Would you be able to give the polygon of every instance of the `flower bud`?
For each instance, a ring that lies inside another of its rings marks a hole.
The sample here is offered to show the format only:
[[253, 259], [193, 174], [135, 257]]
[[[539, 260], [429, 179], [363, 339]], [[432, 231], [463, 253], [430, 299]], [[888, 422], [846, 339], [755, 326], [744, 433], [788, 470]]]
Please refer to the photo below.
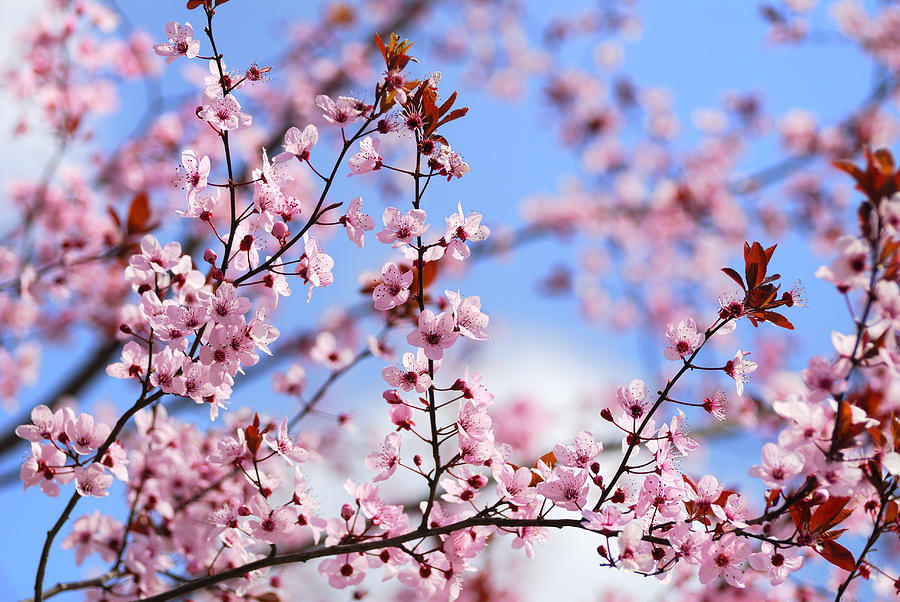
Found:
[[355, 512], [354, 508], [349, 504], [345, 504], [342, 506], [340, 514], [343, 520], [347, 521], [354, 516]]
[[611, 410], [609, 408], [605, 408], [601, 410], [600, 414], [601, 418], [610, 422], [613, 422], [613, 418]]
[[206, 262], [210, 264], [215, 264], [217, 260], [217, 255], [215, 251], [208, 247], [204, 252], [203, 257]]
[[288, 226], [283, 222], [276, 222], [273, 226], [271, 231], [273, 236], [280, 240], [287, 238], [290, 232]]
[[383, 397], [388, 404], [396, 405], [404, 402], [396, 389], [393, 390], [387, 390], [383, 393]]

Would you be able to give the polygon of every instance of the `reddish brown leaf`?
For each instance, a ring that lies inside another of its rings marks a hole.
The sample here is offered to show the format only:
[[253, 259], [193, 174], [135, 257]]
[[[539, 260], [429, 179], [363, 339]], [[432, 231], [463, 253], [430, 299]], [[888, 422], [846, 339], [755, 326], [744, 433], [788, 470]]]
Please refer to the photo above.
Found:
[[786, 329], [790, 330], [794, 330], [793, 324], [782, 315], [775, 312], [768, 311], [764, 311], [763, 316], [771, 323]]
[[746, 290], [743, 280], [739, 273], [735, 270], [729, 267], [724, 267], [726, 268], [722, 268], [722, 271], [736, 282], [740, 286], [742, 290]]
[[[539, 460], [544, 462], [548, 467], [552, 468], [557, 462], [557, 460], [553, 451], [550, 451], [539, 458]], [[537, 461], [535, 464], [535, 468], [537, 468]]]
[[130, 204], [128, 213], [126, 230], [128, 234], [137, 234], [145, 232], [149, 229], [148, 224], [150, 217], [149, 197], [146, 192], [142, 191], [135, 195]]
[[840, 522], [850, 514], [843, 511], [850, 498], [848, 497], [840, 497], [832, 496], [825, 502], [816, 508], [810, 519], [809, 530], [815, 534], [820, 534], [834, 526]]
[[857, 565], [851, 552], [839, 544], [831, 540], [823, 540], [819, 545], [814, 548], [821, 556], [831, 563], [847, 571], [853, 571]]

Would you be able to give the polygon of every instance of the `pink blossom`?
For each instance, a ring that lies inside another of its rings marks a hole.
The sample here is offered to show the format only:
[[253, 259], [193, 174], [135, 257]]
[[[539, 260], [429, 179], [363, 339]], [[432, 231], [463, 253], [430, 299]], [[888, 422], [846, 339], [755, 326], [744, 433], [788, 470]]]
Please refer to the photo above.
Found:
[[193, 39], [194, 32], [192, 27], [188, 21], [183, 26], [177, 22], [172, 21], [167, 23], [165, 30], [169, 43], [161, 43], [154, 46], [154, 52], [158, 55], [167, 57], [165, 63], [171, 63], [179, 57], [194, 58], [199, 54], [200, 44], [198, 40]]
[[350, 364], [353, 360], [355, 354], [351, 348], [339, 346], [338, 342], [333, 333], [325, 331], [320, 333], [316, 336], [315, 343], [310, 352], [310, 358], [318, 363], [327, 367], [332, 370], [339, 370]]
[[318, 569], [320, 573], [328, 578], [328, 582], [330, 586], [336, 589], [343, 589], [349, 586], [355, 586], [362, 582], [365, 576], [365, 568], [367, 568], [367, 564], [364, 556], [357, 554], [350, 554], [325, 559], [319, 564]]
[[382, 269], [382, 280], [373, 291], [374, 308], [384, 312], [407, 302], [410, 294], [409, 288], [413, 280], [413, 273], [411, 269], [401, 272], [399, 267], [394, 262], [387, 262]]
[[129, 341], [123, 348], [121, 356], [122, 361], [111, 364], [107, 366], [106, 371], [110, 376], [117, 378], [136, 378], [140, 379], [144, 377], [149, 366], [148, 356], [146, 350], [138, 343], [134, 341]]
[[550, 479], [537, 484], [537, 491], [558, 506], [567, 510], [578, 511], [585, 505], [588, 491], [587, 474], [584, 470], [569, 470], [562, 468], [555, 468]]
[[208, 104], [203, 105], [196, 115], [202, 119], [208, 122], [222, 131], [228, 131], [235, 130], [242, 126], [246, 127], [251, 125], [252, 117], [242, 112], [240, 104], [232, 94], [223, 95], [219, 91], [217, 94], [206, 98]]
[[430, 309], [425, 309], [418, 318], [418, 328], [410, 333], [407, 337], [407, 342], [411, 345], [422, 348], [427, 358], [431, 360], [441, 360], [444, 350], [450, 348], [456, 341], [459, 335], [454, 329], [453, 318], [445, 311], [435, 316]]
[[647, 392], [647, 388], [645, 384], [642, 380], [636, 379], [630, 382], [629, 387], [621, 386], [619, 387], [616, 394], [618, 403], [625, 413], [627, 417], [631, 417], [635, 421], [643, 417], [648, 408]]
[[725, 373], [735, 380], [736, 389], [739, 396], [743, 394], [743, 384], [749, 380], [749, 374], [753, 372], [757, 369], [758, 365], [754, 362], [744, 359], [750, 353], [738, 350], [733, 359], [728, 361], [724, 368]]
[[749, 471], [749, 475], [760, 479], [768, 486], [774, 488], [784, 488], [791, 479], [801, 473], [805, 463], [803, 458], [800, 454], [786, 451], [773, 442], [764, 444], [762, 451], [763, 464], [753, 466]]
[[363, 247], [364, 240], [364, 233], [375, 229], [375, 222], [369, 215], [361, 213], [362, 203], [361, 197], [357, 197], [351, 201], [346, 215], [342, 216], [340, 220], [345, 226], [349, 239], [360, 248]]
[[24, 484], [23, 490], [35, 485], [39, 485], [42, 492], [51, 497], [56, 497], [59, 493], [59, 484], [64, 484], [70, 482], [74, 476], [72, 470], [65, 467], [66, 457], [62, 451], [51, 445], [41, 445], [37, 443], [31, 443], [31, 455], [22, 466], [20, 473], [20, 477]]
[[172, 242], [168, 243], [163, 247], [153, 235], [147, 234], [141, 240], [141, 254], [132, 255], [129, 261], [130, 265], [138, 269], [145, 270], [151, 270], [158, 273], [163, 273], [173, 268], [178, 264], [181, 257], [181, 245], [177, 242]]
[[241, 324], [244, 320], [244, 316], [252, 307], [248, 298], [236, 295], [236, 288], [230, 282], [222, 282], [214, 294], [204, 291], [200, 291], [200, 301], [207, 307], [210, 319], [216, 323], [226, 326], [235, 326]]
[[602, 451], [602, 444], [598, 443], [591, 434], [585, 431], [581, 431], [576, 436], [572, 446], [555, 445], [554, 454], [561, 465], [569, 467], [587, 468]]
[[832, 283], [842, 292], [846, 292], [853, 288], [859, 288], [867, 286], [868, 256], [868, 250], [865, 242], [856, 237], [845, 236], [837, 241], [839, 255], [830, 266], [822, 266], [816, 272], [815, 276]]
[[306, 372], [302, 365], [296, 363], [291, 364], [286, 372], [277, 372], [273, 374], [273, 389], [278, 392], [288, 395], [297, 397], [301, 396], [306, 386]]
[[731, 586], [739, 588], [745, 587], [743, 575], [740, 567], [750, 554], [751, 549], [749, 543], [731, 533], [726, 533], [718, 541], [714, 541], [711, 546], [707, 547], [702, 554], [699, 575], [699, 579], [702, 584], [706, 584], [712, 581], [715, 577], [720, 576]]
[[376, 234], [376, 238], [382, 243], [391, 244], [396, 247], [403, 243], [412, 243], [414, 239], [425, 233], [429, 226], [425, 224], [426, 214], [424, 210], [414, 209], [405, 214], [393, 207], [387, 207], [383, 214], [384, 229]]
[[104, 562], [112, 562], [116, 558], [117, 550], [108, 544], [112, 541], [121, 541], [121, 537], [124, 531], [124, 525], [107, 516], [100, 514], [99, 510], [95, 510], [92, 514], [86, 514], [75, 521], [71, 533], [65, 537], [61, 543], [63, 549], [75, 549], [75, 555], [76, 565], [80, 566], [86, 558], [95, 552], [99, 552]]
[[203, 189], [207, 186], [208, 177], [210, 170], [210, 161], [208, 156], [203, 156], [201, 160], [193, 150], [190, 149], [182, 151], [181, 160], [182, 165], [179, 169], [179, 176], [175, 179], [175, 184], [185, 188], [191, 195]]
[[94, 418], [89, 414], [81, 413], [75, 421], [68, 422], [65, 428], [69, 443], [73, 450], [80, 454], [88, 454], [99, 448], [106, 439], [110, 432], [110, 428], [104, 424], [94, 425]]
[[334, 277], [331, 271], [335, 263], [331, 256], [323, 252], [317, 239], [304, 235], [305, 245], [305, 251], [297, 265], [296, 271], [298, 275], [304, 282], [309, 284], [308, 301], [311, 297], [313, 288], [327, 286], [333, 283]]
[[368, 455], [365, 460], [366, 467], [371, 470], [380, 472], [373, 479], [374, 483], [388, 479], [395, 471], [400, 461], [399, 453], [400, 451], [400, 437], [398, 433], [394, 432], [386, 436], [381, 451]]
[[638, 521], [632, 521], [622, 529], [617, 539], [619, 554], [618, 561], [620, 566], [626, 570], [644, 572], [648, 572], [652, 569], [654, 562], [651, 552], [651, 545], [643, 540], [643, 529]]
[[461, 335], [474, 340], [485, 340], [490, 337], [484, 331], [489, 322], [489, 316], [481, 311], [481, 298], [476, 296], [462, 297], [458, 291], [454, 293], [448, 290], [444, 292], [449, 299], [458, 330]]
[[470, 255], [470, 249], [466, 243], [470, 240], [475, 241], [484, 241], [490, 234], [490, 228], [481, 224], [482, 215], [476, 212], [470, 212], [469, 216], [464, 215], [460, 202], [458, 203], [458, 212], [447, 218], [446, 230], [442, 240], [446, 245], [446, 252], [453, 258], [462, 261]]
[[796, 548], [776, 548], [770, 543], [765, 541], [760, 544], [760, 552], [749, 555], [749, 563], [755, 570], [768, 573], [771, 585], [776, 586], [784, 582], [788, 577], [790, 573], [800, 569], [803, 563], [803, 557], [798, 554]]
[[318, 140], [318, 129], [311, 124], [306, 126], [302, 132], [296, 127], [292, 127], [288, 129], [284, 136], [284, 152], [274, 157], [274, 161], [281, 162], [286, 161], [295, 157], [301, 161], [308, 160], [312, 149]]
[[284, 459], [287, 464], [292, 466], [294, 462], [301, 463], [306, 461], [309, 457], [309, 453], [302, 447], [296, 444], [290, 436], [288, 432], [288, 421], [285, 417], [280, 424], [275, 439], [269, 433], [264, 439], [267, 445], [281, 457]]
[[325, 95], [318, 95], [316, 98], [316, 104], [324, 111], [323, 115], [327, 121], [336, 125], [343, 126], [357, 120], [363, 113], [364, 104], [357, 99], [349, 97], [339, 96], [336, 101]]
[[105, 474], [105, 470], [97, 463], [88, 465], [86, 468], [78, 466], [74, 468], [75, 484], [76, 490], [81, 496], [86, 497], [92, 496], [97, 497], [104, 497], [109, 495], [108, 488], [114, 480], [112, 475]]
[[718, 420], [722, 421], [726, 421], [727, 397], [724, 391], [719, 389], [710, 397], [702, 399], [702, 406], [704, 410]]
[[16, 427], [15, 432], [17, 436], [31, 442], [39, 442], [45, 439], [50, 440], [55, 439], [58, 434], [62, 432], [65, 425], [62, 411], [59, 410], [55, 413], [45, 405], [41, 404], [32, 408], [31, 415], [32, 424], [21, 425]]
[[815, 402], [830, 397], [839, 395], [846, 391], [848, 385], [844, 377], [845, 373], [844, 366], [841, 362], [833, 363], [821, 356], [814, 356], [809, 361], [807, 369], [802, 372], [804, 381], [810, 389], [809, 402]]
[[360, 141], [360, 151], [349, 158], [348, 163], [351, 171], [351, 175], [355, 174], [359, 175], [380, 169], [382, 163], [382, 159], [376, 148], [376, 144], [370, 136], [367, 136]]
[[697, 327], [695, 321], [691, 318], [686, 318], [677, 324], [669, 324], [666, 331], [666, 336], [670, 344], [664, 351], [664, 355], [666, 359], [673, 360], [682, 359], [692, 354], [705, 340], [705, 334], [701, 332], [697, 332]]
[[409, 391], [414, 388], [420, 393], [424, 393], [431, 385], [431, 380], [428, 371], [428, 363], [423, 351], [419, 349], [417, 354], [405, 353], [402, 359], [403, 371], [394, 366], [385, 367], [382, 371], [382, 376], [387, 383], [404, 391]]

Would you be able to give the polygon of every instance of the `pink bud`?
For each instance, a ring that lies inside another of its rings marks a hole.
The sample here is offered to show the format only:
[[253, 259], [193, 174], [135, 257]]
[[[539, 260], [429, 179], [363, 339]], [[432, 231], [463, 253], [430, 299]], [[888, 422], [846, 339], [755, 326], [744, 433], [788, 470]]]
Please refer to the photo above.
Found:
[[340, 514], [342, 518], [346, 521], [353, 517], [355, 513], [354, 508], [349, 504], [345, 504], [342, 506]]
[[282, 240], [288, 237], [290, 233], [287, 225], [283, 222], [276, 222], [273, 226], [271, 231], [273, 236], [278, 239]]
[[403, 401], [399, 394], [398, 390], [388, 390], [383, 393], [383, 397], [388, 404], [394, 405], [403, 403]]
[[215, 251], [208, 247], [204, 252], [203, 257], [205, 261], [211, 264], [215, 264], [217, 260], [217, 255]]

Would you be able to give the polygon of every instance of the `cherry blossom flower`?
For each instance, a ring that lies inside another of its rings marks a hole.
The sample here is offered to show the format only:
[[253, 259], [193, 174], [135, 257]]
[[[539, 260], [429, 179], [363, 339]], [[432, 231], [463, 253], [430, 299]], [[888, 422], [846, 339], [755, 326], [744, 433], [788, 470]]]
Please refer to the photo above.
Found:
[[214, 294], [206, 291], [200, 291], [200, 300], [207, 306], [210, 319], [216, 323], [225, 326], [237, 326], [243, 323], [245, 314], [250, 310], [251, 306], [249, 299], [237, 295], [235, 286], [228, 282], [222, 282]]
[[106, 369], [107, 374], [115, 378], [125, 379], [126, 378], [143, 378], [149, 366], [148, 356], [147, 352], [140, 344], [135, 341], [129, 341], [123, 348], [121, 356], [122, 361], [108, 365]]
[[345, 347], [340, 347], [336, 338], [333, 333], [327, 331], [319, 333], [316, 337], [314, 347], [310, 351], [310, 358], [318, 363], [327, 367], [332, 370], [339, 370], [345, 367], [351, 363], [355, 355], [352, 349]]
[[569, 467], [587, 468], [592, 463], [593, 459], [601, 453], [602, 449], [602, 444], [598, 443], [591, 434], [585, 431], [581, 431], [576, 436], [572, 446], [555, 445], [554, 454], [561, 465]]
[[868, 254], [868, 249], [864, 241], [856, 237], [844, 236], [836, 242], [840, 254], [830, 266], [822, 266], [816, 272], [815, 276], [832, 283], [842, 292], [846, 292], [854, 288], [859, 288], [867, 286]]
[[183, 151], [181, 157], [181, 166], [179, 169], [179, 176], [175, 179], [175, 184], [182, 187], [188, 191], [189, 195], [198, 192], [206, 187], [210, 170], [210, 161], [208, 156], [203, 156], [200, 160], [193, 150], [188, 149]]
[[71, 469], [64, 468], [66, 463], [66, 456], [62, 451], [51, 445], [41, 445], [37, 443], [31, 443], [31, 455], [22, 466], [20, 473], [20, 477], [24, 484], [23, 490], [35, 485], [39, 485], [42, 492], [51, 497], [55, 497], [60, 493], [59, 484], [65, 484], [71, 481], [74, 475]]
[[41, 404], [32, 408], [31, 415], [32, 424], [21, 425], [16, 427], [15, 432], [17, 436], [31, 442], [39, 442], [43, 440], [53, 440], [65, 427], [65, 423], [62, 410], [59, 410], [55, 413], [46, 405]]
[[287, 464], [292, 466], [294, 462], [301, 463], [306, 461], [309, 457], [309, 452], [302, 447], [295, 444], [288, 432], [288, 421], [285, 417], [280, 424], [277, 433], [277, 437], [273, 439], [269, 433], [265, 438], [265, 442], [271, 449], [279, 454], [285, 460]]
[[278, 392], [297, 397], [301, 396], [306, 386], [306, 371], [301, 364], [297, 363], [291, 364], [286, 372], [277, 372], [273, 374], [273, 389]]
[[484, 331], [489, 322], [489, 316], [481, 311], [481, 298], [476, 296], [464, 297], [458, 292], [448, 291], [444, 293], [450, 301], [451, 306], [458, 330], [461, 335], [474, 340], [485, 340], [490, 337]]
[[380, 472], [373, 479], [374, 483], [388, 479], [395, 472], [400, 460], [399, 456], [400, 448], [400, 435], [395, 432], [390, 434], [386, 437], [381, 451], [373, 453], [366, 457], [365, 462], [366, 466], [371, 470]]
[[238, 429], [235, 436], [229, 436], [218, 440], [216, 451], [208, 456], [208, 461], [215, 464], [221, 464], [226, 465], [232, 463], [239, 462], [245, 455], [249, 453], [244, 432], [242, 429]]
[[339, 96], [336, 101], [325, 95], [318, 95], [316, 98], [316, 103], [324, 112], [323, 116], [329, 122], [340, 126], [344, 126], [355, 121], [363, 114], [364, 104], [357, 99], [349, 97]]
[[75, 549], [75, 555], [76, 565], [80, 566], [88, 556], [98, 552], [105, 562], [112, 562], [116, 557], [118, 551], [109, 545], [110, 541], [120, 540], [121, 536], [124, 531], [124, 525], [107, 516], [100, 514], [99, 510], [95, 510], [93, 513], [84, 515], [74, 522], [72, 531], [60, 542], [63, 549]]
[[327, 286], [333, 283], [334, 277], [331, 271], [335, 263], [331, 256], [323, 252], [317, 239], [309, 237], [304, 233], [305, 251], [297, 265], [296, 273], [304, 282], [309, 284], [308, 302], [311, 298], [313, 288]]
[[619, 404], [627, 416], [635, 420], [640, 419], [648, 409], [647, 390], [645, 383], [642, 380], [636, 379], [631, 381], [628, 387], [620, 386], [617, 390], [616, 396]]
[[418, 393], [424, 393], [431, 385], [431, 380], [428, 371], [428, 362], [423, 350], [419, 349], [417, 354], [405, 353], [402, 358], [403, 371], [394, 366], [385, 367], [382, 371], [383, 378], [390, 385], [396, 387], [403, 391], [409, 391], [414, 388]]
[[739, 396], [743, 394], [743, 384], [749, 380], [749, 374], [757, 370], [758, 364], [754, 362], [744, 359], [750, 353], [738, 350], [733, 359], [728, 361], [724, 368], [725, 373], [729, 376], [734, 379], [737, 392]]
[[764, 445], [762, 451], [763, 464], [753, 466], [749, 471], [749, 475], [760, 479], [768, 486], [774, 488], [782, 488], [794, 477], [802, 472], [805, 462], [803, 456], [797, 453], [786, 451], [774, 443], [769, 442]]
[[359, 175], [380, 169], [382, 163], [382, 159], [376, 148], [375, 142], [370, 136], [366, 136], [360, 142], [360, 151], [356, 154], [349, 158], [348, 162], [351, 171], [351, 175], [355, 174]]
[[470, 249], [466, 243], [468, 240], [483, 241], [490, 235], [490, 228], [481, 224], [482, 215], [476, 212], [470, 212], [469, 216], [464, 215], [460, 202], [458, 203], [458, 212], [447, 218], [446, 230], [442, 240], [446, 245], [446, 252], [453, 258], [461, 261], [469, 257]]
[[431, 360], [441, 360], [444, 350], [450, 348], [456, 341], [459, 335], [454, 329], [453, 318], [447, 312], [442, 312], [436, 316], [430, 309], [426, 309], [418, 317], [418, 328], [412, 331], [407, 337], [407, 342], [411, 345], [422, 348], [427, 358]]
[[375, 229], [375, 222], [369, 215], [361, 213], [362, 203], [361, 197], [357, 197], [351, 201], [346, 215], [342, 216], [340, 220], [345, 226], [350, 241], [362, 249], [364, 241], [364, 233]]
[[724, 391], [719, 389], [710, 397], [702, 399], [702, 406], [704, 410], [718, 420], [722, 421], [726, 421], [727, 397]]
[[91, 464], [85, 468], [85, 467], [76, 466], [74, 470], [75, 482], [75, 486], [77, 491], [81, 496], [86, 497], [92, 496], [97, 497], [105, 497], [109, 495], [108, 488], [114, 480], [112, 475], [105, 474], [105, 472], [101, 466], [97, 464]]
[[153, 235], [147, 234], [141, 240], [141, 254], [132, 255], [129, 260], [129, 264], [134, 267], [141, 270], [151, 270], [158, 273], [163, 273], [177, 266], [181, 257], [181, 245], [177, 242], [172, 242], [168, 243], [163, 247]]
[[216, 95], [206, 97], [207, 104], [203, 105], [197, 113], [198, 117], [208, 122], [222, 131], [228, 131], [235, 130], [242, 126], [247, 128], [252, 122], [252, 117], [242, 112], [240, 104], [232, 94], [222, 95], [220, 90]]
[[425, 211], [418, 209], [413, 209], [405, 214], [393, 207], [387, 207], [383, 214], [384, 229], [376, 234], [376, 238], [382, 243], [391, 244], [396, 247], [403, 243], [410, 243], [427, 231], [429, 225], [425, 223], [426, 215]]
[[328, 582], [330, 586], [336, 589], [343, 589], [349, 586], [355, 586], [362, 582], [365, 576], [365, 568], [367, 568], [367, 563], [364, 556], [356, 554], [350, 554], [325, 559], [319, 564], [318, 569], [320, 573], [328, 578]]
[[702, 344], [705, 339], [705, 334], [701, 332], [697, 332], [697, 327], [693, 318], [686, 318], [677, 324], [669, 324], [666, 331], [666, 336], [670, 344], [664, 351], [664, 355], [667, 359], [672, 360], [683, 359], [691, 354]]
[[407, 302], [410, 294], [409, 288], [413, 280], [413, 274], [412, 270], [401, 271], [399, 267], [393, 262], [387, 262], [382, 269], [382, 280], [373, 291], [374, 308], [384, 312]]
[[731, 586], [739, 588], [745, 588], [743, 574], [740, 567], [750, 554], [750, 545], [746, 540], [739, 538], [731, 533], [727, 533], [718, 540], [714, 542], [703, 551], [699, 573], [699, 579], [702, 584], [706, 584], [712, 581], [715, 577], [720, 576]]
[[761, 572], [767, 572], [771, 585], [776, 586], [784, 582], [790, 573], [800, 569], [803, 563], [803, 557], [798, 554], [795, 548], [783, 548], [779, 549], [769, 542], [763, 541], [760, 546], [760, 552], [749, 555], [749, 563], [755, 569]]
[[74, 451], [80, 454], [88, 454], [99, 448], [106, 439], [110, 432], [110, 426], [103, 424], [94, 425], [94, 417], [86, 413], [81, 413], [75, 421], [71, 421], [66, 424], [65, 431], [70, 445]]
[[301, 161], [308, 160], [312, 149], [318, 141], [318, 129], [311, 124], [306, 126], [302, 132], [296, 127], [292, 127], [288, 129], [284, 136], [283, 152], [274, 157], [273, 161], [280, 162], [287, 161], [295, 157]]
[[651, 552], [651, 545], [643, 540], [643, 529], [638, 521], [632, 521], [622, 529], [617, 540], [619, 552], [618, 562], [621, 567], [631, 571], [648, 572], [652, 569], [654, 562]]
[[537, 491], [558, 506], [567, 510], [578, 511], [585, 505], [588, 491], [587, 478], [587, 473], [582, 470], [574, 471], [556, 467], [553, 471], [551, 478], [542, 482], [537, 485]]
[[154, 51], [157, 55], [166, 57], [166, 63], [171, 63], [179, 57], [194, 58], [199, 54], [200, 44], [198, 40], [193, 39], [194, 32], [192, 27], [188, 21], [183, 26], [177, 22], [172, 21], [167, 23], [165, 30], [169, 43], [161, 43], [154, 46]]
[[297, 516], [295, 511], [290, 505], [272, 509], [267, 500], [257, 493], [250, 501], [250, 509], [260, 520], [250, 522], [250, 532], [256, 539], [274, 544], [281, 543], [289, 539], [296, 527]]
[[449, 182], [453, 177], [460, 178], [471, 170], [469, 166], [458, 153], [454, 152], [449, 145], [443, 144], [436, 156], [429, 159], [429, 166], [442, 175], [446, 176]]

